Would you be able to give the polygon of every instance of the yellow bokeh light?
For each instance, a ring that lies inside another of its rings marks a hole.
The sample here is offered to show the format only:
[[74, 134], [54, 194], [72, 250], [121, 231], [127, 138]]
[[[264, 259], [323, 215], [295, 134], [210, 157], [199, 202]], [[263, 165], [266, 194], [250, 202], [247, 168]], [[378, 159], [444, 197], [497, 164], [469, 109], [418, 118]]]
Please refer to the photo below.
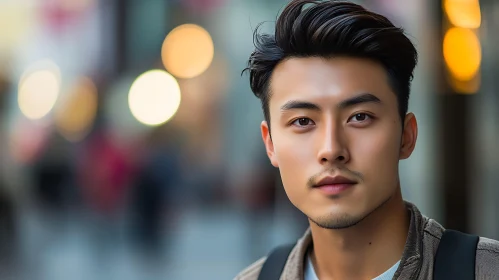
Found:
[[458, 27], [467, 28], [479, 28], [481, 24], [481, 15], [479, 1], [477, 0], [445, 0], [443, 3], [445, 10], [450, 22], [454, 25]]
[[462, 28], [455, 28], [448, 29], [443, 41], [443, 52], [445, 61], [452, 75], [457, 79], [463, 81], [468, 81], [474, 77], [479, 69], [481, 62], [481, 48], [480, 43], [476, 35], [471, 30]]
[[455, 92], [455, 93], [462, 94], [475, 94], [479, 91], [481, 84], [481, 80], [480, 75], [474, 75], [476, 76], [472, 79], [468, 81], [460, 81], [455, 79], [451, 77], [449, 77], [449, 83], [452, 88]]
[[144, 73], [137, 78], [131, 86], [128, 98], [129, 105], [132, 115], [140, 122], [147, 125], [153, 126], [162, 124], [170, 119], [177, 111], [181, 101], [181, 97], [179, 84], [173, 76], [162, 70], [151, 70]]
[[174, 29], [168, 34], [163, 43], [161, 52], [163, 64], [168, 71], [175, 76], [181, 78], [192, 78], [201, 74], [209, 67], [213, 59], [214, 53], [214, 47], [212, 39], [209, 33], [200, 26], [192, 24], [185, 24]]
[[57, 100], [60, 89], [60, 78], [58, 68], [52, 64], [46, 64], [47, 67], [41, 66], [44, 64], [39, 64], [36, 70], [26, 72], [20, 80], [18, 92], [18, 103], [21, 111], [28, 119], [40, 119], [47, 115], [53, 108]]
[[79, 141], [88, 133], [94, 121], [96, 116], [98, 99], [97, 94], [97, 89], [94, 83], [89, 78], [82, 78], [76, 85], [68, 98], [56, 112], [55, 117], [56, 126], [61, 134], [67, 139], [71, 141]]

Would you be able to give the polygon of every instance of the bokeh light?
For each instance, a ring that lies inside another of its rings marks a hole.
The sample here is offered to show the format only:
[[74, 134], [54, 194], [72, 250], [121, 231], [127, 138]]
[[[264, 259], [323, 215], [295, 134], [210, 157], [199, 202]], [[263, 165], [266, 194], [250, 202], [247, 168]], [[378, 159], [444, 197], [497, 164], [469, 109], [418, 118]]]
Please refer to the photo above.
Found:
[[179, 85], [175, 78], [168, 73], [162, 70], [151, 70], [144, 73], [137, 78], [131, 86], [128, 99], [131, 112], [134, 117], [140, 122], [147, 125], [153, 126], [162, 124], [170, 119], [176, 113], [181, 101], [181, 97]]
[[28, 119], [40, 119], [47, 115], [53, 108], [57, 100], [60, 89], [60, 73], [58, 67], [53, 63], [49, 61], [42, 61], [31, 66], [32, 69], [26, 71], [24, 75], [20, 78], [18, 93], [18, 103], [21, 111]]
[[444, 0], [443, 5], [444, 5], [444, 9], [448, 17], [450, 22], [454, 25], [458, 27], [467, 28], [479, 28], [481, 24], [481, 15], [479, 1], [477, 0]]
[[76, 84], [68, 97], [60, 107], [56, 110], [55, 121], [59, 132], [67, 139], [71, 141], [78, 141], [85, 137], [91, 128], [96, 116], [98, 99], [97, 96], [97, 89], [94, 83], [89, 78], [81, 78]]
[[443, 46], [444, 59], [450, 71], [455, 78], [462, 81], [466, 81], [472, 79], [476, 74], [479, 69], [481, 62], [481, 50], [480, 43], [475, 33], [468, 29], [454, 27], [448, 30], [444, 37]]
[[174, 29], [168, 34], [163, 43], [161, 52], [163, 64], [168, 71], [175, 76], [181, 78], [192, 78], [197, 76], [204, 72], [210, 65], [213, 59], [214, 53], [214, 47], [212, 39], [209, 33], [203, 28], [197, 25], [191, 24], [185, 24]]
[[452, 88], [456, 93], [463, 94], [473, 94], [477, 93], [480, 88], [481, 84], [481, 79], [480, 75], [474, 75], [476, 76], [472, 79], [468, 81], [460, 81], [451, 77], [450, 76], [449, 83]]

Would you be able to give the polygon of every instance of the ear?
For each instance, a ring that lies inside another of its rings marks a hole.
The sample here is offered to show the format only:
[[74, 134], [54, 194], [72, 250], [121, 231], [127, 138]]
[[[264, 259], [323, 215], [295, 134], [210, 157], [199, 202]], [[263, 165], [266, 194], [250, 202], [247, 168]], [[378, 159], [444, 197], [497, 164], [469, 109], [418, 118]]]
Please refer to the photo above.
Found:
[[404, 127], [402, 135], [399, 159], [405, 159], [409, 158], [413, 151], [414, 151], [418, 134], [418, 128], [416, 119], [414, 113], [410, 113], [406, 115], [404, 122]]
[[265, 145], [266, 151], [271, 163], [274, 167], [279, 167], [276, 155], [275, 154], [274, 144], [273, 144], [268, 124], [266, 121], [262, 121], [261, 126], [261, 132], [263, 141]]

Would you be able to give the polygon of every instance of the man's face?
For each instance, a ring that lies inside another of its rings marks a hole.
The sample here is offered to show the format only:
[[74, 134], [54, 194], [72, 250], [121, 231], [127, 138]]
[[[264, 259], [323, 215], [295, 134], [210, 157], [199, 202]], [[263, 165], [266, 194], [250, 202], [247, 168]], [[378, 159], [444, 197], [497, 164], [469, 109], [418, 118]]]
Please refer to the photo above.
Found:
[[[408, 157], [414, 147], [414, 143], [403, 143], [408, 138], [402, 130], [396, 95], [390, 87], [386, 72], [380, 64], [364, 59], [343, 57], [330, 59], [310, 57], [308, 58], [290, 58], [277, 65], [272, 75], [270, 86], [271, 96], [269, 104], [271, 123], [271, 137], [266, 123], [262, 122], [262, 134], [271, 163], [279, 168], [285, 190], [291, 202], [314, 222], [320, 226], [328, 228], [345, 228], [356, 224], [386, 202], [399, 189], [398, 168], [399, 159]], [[418, 134], [413, 115], [409, 113], [409, 133]], [[415, 142], [415, 137], [410, 137], [409, 142]]]

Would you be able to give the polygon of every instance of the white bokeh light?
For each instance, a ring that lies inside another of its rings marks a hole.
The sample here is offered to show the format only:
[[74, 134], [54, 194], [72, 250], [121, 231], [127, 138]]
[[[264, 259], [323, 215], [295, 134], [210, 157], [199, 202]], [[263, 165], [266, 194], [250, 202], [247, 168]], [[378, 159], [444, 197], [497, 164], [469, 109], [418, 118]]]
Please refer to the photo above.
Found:
[[42, 63], [38, 63], [31, 67], [37, 70], [33, 70], [27, 71], [20, 80], [18, 91], [18, 103], [21, 111], [28, 119], [40, 119], [47, 115], [53, 108], [59, 95], [60, 89], [60, 72], [56, 65], [50, 62], [45, 61]]
[[174, 116], [177, 111], [181, 101], [181, 97], [180, 88], [176, 79], [165, 71], [161, 70], [150, 70], [139, 76], [133, 83], [130, 89], [128, 99], [129, 107], [133, 116], [140, 122], [147, 125], [152, 126], [163, 124]]

